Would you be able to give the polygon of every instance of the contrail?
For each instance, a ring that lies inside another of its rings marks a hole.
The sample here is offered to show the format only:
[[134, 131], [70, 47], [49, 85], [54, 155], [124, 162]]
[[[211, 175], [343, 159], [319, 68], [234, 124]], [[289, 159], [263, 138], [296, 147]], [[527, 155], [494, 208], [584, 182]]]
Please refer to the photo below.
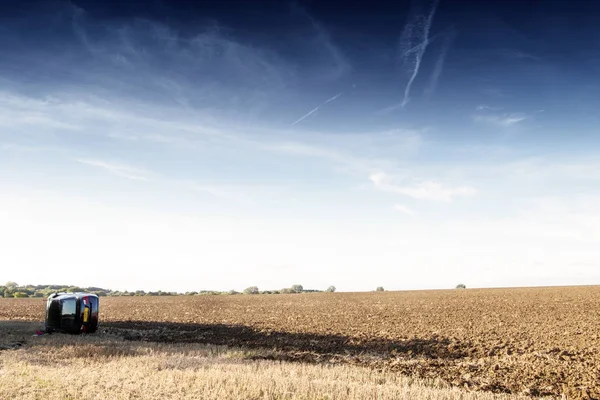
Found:
[[429, 45], [430, 44], [444, 33], [445, 32], [440, 32], [430, 38], [427, 39], [423, 42], [404, 52], [402, 56], [406, 56], [412, 53], [416, 52]]
[[426, 95], [429, 96], [434, 92], [437, 86], [437, 83], [442, 72], [447, 52], [454, 38], [456, 32], [452, 29], [450, 33], [446, 38], [444, 42], [444, 46], [440, 55], [437, 61], [428, 86], [425, 91]]
[[404, 96], [404, 98], [401, 104], [401, 107], [403, 107], [408, 103], [409, 99], [410, 90], [413, 82], [417, 75], [419, 70], [422, 56], [418, 55], [416, 61], [415, 67], [407, 85], [405, 89]]
[[319, 106], [318, 106], [306, 114], [296, 121], [291, 124], [294, 125], [300, 122], [315, 112], [321, 107]]
[[338, 98], [342, 95], [342, 92], [339, 93], [326, 101], [325, 102], [324, 104], [326, 104], [337, 99]]
[[[404, 96], [401, 106], [403, 107], [408, 103], [411, 87], [419, 71], [422, 58], [426, 50], [427, 46], [433, 39], [429, 39], [429, 33], [433, 19], [439, 0], [434, 0], [430, 12], [426, 19], [424, 19], [424, 15], [417, 16], [417, 21], [409, 21], [403, 32], [401, 42], [401, 47], [406, 47], [407, 44], [412, 46], [408, 49], [403, 51], [401, 54], [405, 65], [411, 60], [412, 67], [409, 71], [413, 70], [405, 89]], [[423, 29], [419, 38], [421, 42], [419, 45], [415, 46], [411, 45], [416, 38], [414, 30], [419, 28]], [[412, 60], [407, 59], [407, 55], [414, 53], [414, 57]], [[423, 23], [422, 27], [419, 26], [418, 22]]]
[[343, 92], [341, 92], [327, 100], [320, 105], [316, 107], [312, 110], [291, 124], [292, 126], [297, 124], [311, 115], [320, 109], [320, 107], [324, 106], [326, 104], [335, 100], [341, 96]]

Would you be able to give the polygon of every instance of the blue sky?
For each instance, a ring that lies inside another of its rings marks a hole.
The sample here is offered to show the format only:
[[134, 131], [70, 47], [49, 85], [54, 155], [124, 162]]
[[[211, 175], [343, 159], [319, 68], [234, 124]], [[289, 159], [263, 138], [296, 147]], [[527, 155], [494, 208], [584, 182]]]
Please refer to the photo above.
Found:
[[600, 279], [600, 158], [598, 154], [600, 35], [596, 30], [598, 5], [592, 2], [532, 1], [416, 1], [408, 2], [367, 2], [350, 5], [331, 2], [160, 2], [50, 1], [2, 3], [0, 22], [0, 261], [5, 278], [23, 283], [64, 283], [126, 289], [177, 290], [279, 288], [298, 283], [313, 289], [334, 285], [340, 290], [447, 288], [462, 282], [471, 287], [598, 283]]

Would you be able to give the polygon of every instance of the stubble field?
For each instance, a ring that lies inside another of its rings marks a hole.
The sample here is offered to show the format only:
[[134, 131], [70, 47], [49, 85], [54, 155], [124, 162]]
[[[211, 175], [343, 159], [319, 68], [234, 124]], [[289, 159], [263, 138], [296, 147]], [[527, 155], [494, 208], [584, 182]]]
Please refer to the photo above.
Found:
[[[359, 293], [315, 293], [280, 295], [244, 295], [101, 298], [101, 333], [138, 343], [159, 342], [165, 345], [197, 344], [226, 345], [252, 350], [247, 358], [270, 361], [290, 361], [326, 365], [356, 365], [386, 374], [397, 374], [441, 382], [470, 391], [483, 391], [516, 395], [580, 398], [600, 398], [600, 287], [565, 287], [561, 288], [537, 288]], [[43, 317], [44, 301], [39, 299], [0, 299], [0, 320], [40, 321]]]

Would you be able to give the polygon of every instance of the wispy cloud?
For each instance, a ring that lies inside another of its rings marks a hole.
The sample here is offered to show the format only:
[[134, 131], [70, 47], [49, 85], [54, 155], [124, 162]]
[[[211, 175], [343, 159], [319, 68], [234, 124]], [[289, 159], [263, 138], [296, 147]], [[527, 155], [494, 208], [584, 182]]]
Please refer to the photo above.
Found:
[[109, 162], [100, 160], [90, 159], [76, 159], [77, 162], [97, 168], [99, 168], [107, 171], [114, 175], [133, 180], [149, 181], [148, 175], [150, 174], [148, 172], [138, 168], [122, 164]]
[[415, 212], [408, 207], [402, 204], [396, 204], [395, 203], [394, 208], [396, 211], [404, 213], [412, 217], [416, 216]]
[[309, 144], [300, 142], [289, 142], [275, 143], [264, 143], [260, 146], [265, 150], [280, 154], [291, 155], [301, 157], [305, 157], [316, 158], [328, 161], [340, 166], [347, 168], [360, 174], [364, 174], [371, 170], [376, 161], [372, 159], [353, 155], [336, 148], [313, 144]]
[[338, 98], [342, 95], [342, 92], [341, 92], [337, 94], [325, 101], [325, 105], [326, 104], [337, 99]]
[[291, 125], [295, 125], [302, 121], [317, 111], [318, 111], [321, 106], [318, 106], [316, 107], [307, 113], [297, 120], [292, 123]]
[[451, 29], [449, 34], [446, 35], [443, 45], [442, 50], [438, 57], [427, 88], [425, 89], [425, 93], [428, 97], [432, 95], [435, 91], [445, 63], [446, 56], [456, 34], [456, 30]]
[[54, 107], [58, 104], [57, 99], [53, 98], [33, 99], [12, 94], [4, 91], [0, 91], [0, 126], [10, 127], [12, 129], [20, 129], [30, 131], [36, 126], [43, 126], [50, 129], [65, 131], [75, 131], [79, 129], [75, 124], [56, 118], [47, 112], [49, 108]]
[[508, 49], [500, 49], [495, 51], [495, 53], [503, 57], [514, 59], [526, 59], [534, 61], [541, 61], [541, 58], [532, 54], [521, 51], [520, 50], [512, 49], [506, 48]]
[[422, 42], [407, 50], [403, 53], [403, 56], [409, 56], [414, 53], [417, 53], [432, 43], [439, 37], [443, 34], [439, 33], [429, 38], [424, 38], [426, 39]]
[[377, 115], [383, 115], [388, 114], [392, 112], [400, 109], [403, 107], [403, 103], [396, 103], [374, 112]]
[[352, 66], [338, 46], [334, 42], [326, 28], [303, 8], [296, 4], [292, 4], [292, 10], [308, 19], [317, 35], [316, 40], [317, 47], [324, 49], [333, 67], [328, 73], [324, 74], [328, 80], [336, 80], [347, 74], [352, 70]]
[[255, 144], [258, 148], [277, 153], [308, 157], [320, 158], [347, 167], [366, 176], [374, 170], [392, 168], [394, 163], [387, 158], [399, 159], [399, 157], [408, 158], [417, 154], [425, 143], [420, 133], [412, 130], [393, 129], [380, 132], [370, 132], [351, 134], [345, 134], [341, 142], [339, 137], [308, 132], [304, 132], [301, 139], [284, 142], [275, 140], [268, 142], [256, 142]]
[[[133, 22], [129, 20], [113, 21], [100, 23], [82, 9], [72, 6], [70, 10], [72, 28], [79, 45], [88, 53], [80, 55], [85, 59], [93, 58], [95, 69], [89, 72], [74, 71], [74, 79], [93, 77], [94, 84], [106, 88], [117, 86], [121, 90], [143, 89], [147, 96], [159, 96], [189, 110], [207, 107], [223, 109], [231, 105], [231, 99], [235, 99], [238, 111], [259, 112], [266, 111], [271, 100], [294, 80], [295, 66], [287, 62], [271, 49], [255, 43], [250, 43], [242, 37], [224, 33], [224, 29], [216, 23], [201, 24], [193, 35], [185, 35], [165, 24], [146, 19]], [[169, 68], [163, 68], [164, 60], [169, 60]], [[69, 59], [63, 61], [69, 69]], [[57, 54], [57, 63], [63, 55]]]
[[[257, 188], [240, 185], [231, 185], [211, 183], [185, 182], [184, 186], [189, 189], [196, 192], [210, 195], [216, 198], [237, 203], [248, 203], [253, 199], [249, 192], [256, 192]], [[271, 188], [262, 188], [262, 192]]]
[[384, 172], [380, 171], [371, 175], [369, 179], [374, 184], [375, 188], [384, 191], [407, 196], [420, 200], [436, 201], [443, 202], [448, 202], [452, 201], [454, 197], [463, 197], [472, 196], [478, 193], [476, 189], [470, 186], [465, 186], [447, 187], [436, 181], [422, 181], [409, 185], [401, 185], [393, 183], [393, 178]]
[[484, 123], [500, 127], [509, 127], [514, 126], [527, 119], [528, 119], [528, 115], [517, 113], [511, 113], [513, 114], [493, 115], [474, 115], [472, 120], [478, 123]]
[[316, 107], [300, 118], [291, 124], [295, 125], [302, 121], [317, 111], [322, 107], [328, 103], [333, 101], [340, 97], [342, 95], [342, 91], [327, 100], [320, 105]]
[[[167, 146], [173, 150], [204, 151], [208, 147], [216, 151], [242, 150], [246, 154], [265, 152], [288, 156], [318, 158], [331, 164], [333, 170], [345, 172], [359, 180], [368, 182], [369, 176], [376, 170], [397, 170], [397, 159], [415, 155], [423, 145], [424, 141], [419, 131], [397, 129], [375, 132], [344, 134], [343, 138], [323, 133], [304, 131], [299, 138], [294, 131], [286, 132], [291, 135], [289, 141], [281, 141], [281, 130], [263, 129], [254, 132], [232, 123], [226, 124], [222, 121], [215, 125], [199, 123], [196, 116], [176, 114], [169, 118], [162, 118], [150, 109], [140, 113], [136, 105], [120, 104], [97, 104], [66, 99], [55, 99], [51, 102], [17, 97], [12, 100], [18, 104], [27, 104], [30, 109], [41, 111], [49, 118], [69, 122], [74, 121], [77, 126], [88, 127], [79, 133], [91, 137], [121, 141], [134, 148], [138, 146]], [[108, 160], [100, 153], [84, 158], [77, 158], [78, 162], [123, 178], [142, 181], [150, 180], [164, 184], [178, 181], [178, 176], [165, 177], [159, 172], [152, 172], [125, 163]], [[209, 194], [216, 197], [233, 200], [244, 198], [245, 191], [230, 185], [196, 183], [185, 187], [192, 190]], [[414, 198], [448, 197], [448, 193], [435, 187], [424, 185], [405, 188], [406, 193]], [[340, 97], [339, 93], [327, 99], [325, 103], [334, 101]], [[38, 127], [41, 132], [48, 129], [41, 121]], [[71, 152], [65, 149], [65, 156], [81, 150], [71, 148]], [[67, 139], [64, 132], [56, 134], [58, 139]], [[380, 184], [378, 189], [387, 190], [388, 186]]]
[[494, 111], [500, 110], [503, 108], [501, 107], [490, 106], [485, 104], [481, 104], [476, 107], [477, 112], [478, 111], [483, 111], [487, 110]]
[[409, 102], [411, 87], [419, 71], [422, 59], [425, 52], [430, 41], [429, 34], [432, 22], [439, 0], [433, 0], [430, 10], [427, 14], [417, 11], [413, 11], [402, 33], [398, 50], [400, 62], [410, 76], [404, 92], [404, 97], [400, 107], [404, 107]]

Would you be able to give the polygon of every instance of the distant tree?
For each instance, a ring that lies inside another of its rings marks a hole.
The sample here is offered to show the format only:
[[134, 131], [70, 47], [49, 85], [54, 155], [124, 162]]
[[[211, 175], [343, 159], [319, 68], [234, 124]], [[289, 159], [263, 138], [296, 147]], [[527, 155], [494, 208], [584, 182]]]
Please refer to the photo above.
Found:
[[108, 290], [94, 286], [90, 286], [90, 287], [85, 288], [84, 292], [88, 292], [92, 293], [97, 292], [108, 292]]
[[236, 291], [232, 289], [233, 290], [231, 290], [228, 292], [226, 292], [230, 295], [236, 295], [240, 293]]
[[303, 291], [303, 286], [298, 284], [294, 284], [296, 285], [292, 285], [291, 290], [294, 293], [302, 293]]
[[335, 286], [332, 285], [330, 286], [326, 289], [326, 292], [335, 292], [336, 290]]
[[14, 292], [13, 297], [16, 298], [27, 298], [28, 296], [28, 294], [24, 292], [18, 291], [16, 292]]
[[284, 294], [288, 294], [293, 293], [292, 289], [288, 288], [284, 288], [280, 290], [280, 293]]
[[456, 287], [456, 289], [466, 289], [466, 285], [461, 283], [462, 284], [458, 284]]
[[251, 286], [245, 289], [244, 290], [244, 294], [259, 294], [259, 288], [256, 286]]
[[12, 281], [8, 281], [4, 286], [6, 286], [8, 288], [14, 289], [18, 287], [18, 284], [16, 282]]
[[144, 296], [146, 294], [144, 290], [137, 290], [136, 292], [135, 290], [135, 295], [138, 296]]
[[40, 291], [36, 291], [31, 295], [29, 296], [31, 297], [40, 298], [45, 297], [44, 293]]
[[383, 290], [385, 289], [381, 286], [380, 286], [376, 288], [376, 291], [381, 292], [385, 291]]

